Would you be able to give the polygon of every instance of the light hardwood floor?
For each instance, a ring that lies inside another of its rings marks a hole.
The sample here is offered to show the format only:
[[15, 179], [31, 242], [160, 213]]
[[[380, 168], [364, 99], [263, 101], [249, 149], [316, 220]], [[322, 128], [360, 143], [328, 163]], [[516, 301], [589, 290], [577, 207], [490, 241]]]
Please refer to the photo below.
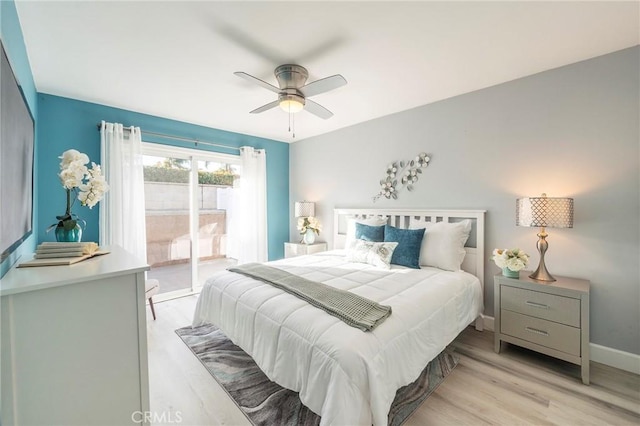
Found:
[[[640, 376], [591, 362], [591, 386], [581, 385], [580, 367], [504, 343], [501, 355], [493, 352], [493, 332], [479, 332], [469, 327], [453, 342], [461, 361], [450, 375], [407, 421], [406, 426], [426, 425], [640, 425]], [[177, 336], [173, 330], [191, 324], [197, 296], [190, 296], [156, 304], [157, 321], [153, 321], [149, 312], [147, 316], [151, 399], [151, 409], [160, 421], [155, 424], [169, 424], [168, 420], [181, 420], [181, 425], [246, 425], [250, 424], [230, 398]]]

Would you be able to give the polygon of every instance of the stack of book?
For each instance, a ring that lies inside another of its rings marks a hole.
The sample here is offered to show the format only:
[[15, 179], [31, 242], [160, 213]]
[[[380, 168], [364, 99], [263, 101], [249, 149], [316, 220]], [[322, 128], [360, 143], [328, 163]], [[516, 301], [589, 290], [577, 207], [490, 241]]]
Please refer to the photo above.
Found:
[[98, 251], [98, 245], [94, 242], [45, 242], [38, 245], [34, 258], [37, 259], [54, 258], [81, 257], [87, 255], [91, 255]]
[[33, 259], [19, 264], [18, 267], [46, 266], [65, 265], [70, 265], [76, 263], [94, 256], [108, 253], [108, 251], [100, 250], [98, 246], [95, 242], [45, 242], [38, 245]]

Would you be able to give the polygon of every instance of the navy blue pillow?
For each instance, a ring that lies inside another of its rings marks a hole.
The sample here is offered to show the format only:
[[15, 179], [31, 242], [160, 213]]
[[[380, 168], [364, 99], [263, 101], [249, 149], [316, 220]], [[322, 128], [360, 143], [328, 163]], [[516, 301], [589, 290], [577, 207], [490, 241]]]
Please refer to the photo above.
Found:
[[377, 226], [372, 226], [356, 222], [355, 233], [355, 239], [361, 239], [366, 241], [375, 242], [383, 242], [384, 240], [385, 225]]
[[385, 225], [384, 234], [384, 242], [397, 242], [398, 244], [392, 255], [391, 263], [416, 269], [420, 269], [419, 263], [421, 244], [425, 233], [425, 229], [402, 229], [387, 225]]

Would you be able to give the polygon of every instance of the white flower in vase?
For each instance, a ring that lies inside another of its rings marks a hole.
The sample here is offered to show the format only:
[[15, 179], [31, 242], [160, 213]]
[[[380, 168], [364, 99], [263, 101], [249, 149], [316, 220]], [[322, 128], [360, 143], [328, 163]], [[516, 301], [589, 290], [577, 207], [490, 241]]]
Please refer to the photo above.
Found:
[[[81, 219], [71, 211], [76, 198], [80, 201], [81, 205], [93, 208], [110, 188], [102, 174], [99, 164], [91, 163], [91, 170], [86, 165], [90, 161], [87, 155], [74, 149], [66, 150], [59, 158], [61, 158], [59, 178], [63, 187], [66, 191], [66, 209], [64, 215], [56, 216], [59, 221], [48, 227], [47, 232], [56, 227], [56, 239], [67, 241], [67, 233], [74, 233], [75, 241], [79, 241], [82, 229], [78, 223]], [[72, 200], [71, 193], [75, 192], [76, 196]]]

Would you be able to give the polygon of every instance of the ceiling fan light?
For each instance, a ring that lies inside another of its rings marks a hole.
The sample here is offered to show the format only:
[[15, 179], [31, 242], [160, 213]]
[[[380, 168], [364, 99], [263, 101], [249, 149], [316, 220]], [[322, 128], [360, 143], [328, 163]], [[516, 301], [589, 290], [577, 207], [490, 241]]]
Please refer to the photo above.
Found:
[[304, 108], [304, 104], [299, 101], [295, 99], [284, 99], [280, 101], [279, 105], [282, 110], [289, 113], [295, 113], [299, 112]]

